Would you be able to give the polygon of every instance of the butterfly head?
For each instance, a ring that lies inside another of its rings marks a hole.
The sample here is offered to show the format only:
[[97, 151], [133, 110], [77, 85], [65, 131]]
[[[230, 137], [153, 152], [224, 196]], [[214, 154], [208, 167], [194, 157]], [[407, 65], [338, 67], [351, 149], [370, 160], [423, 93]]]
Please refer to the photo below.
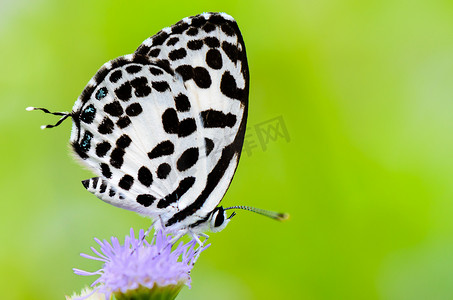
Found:
[[209, 218], [210, 231], [214, 232], [218, 232], [224, 229], [227, 225], [234, 214], [234, 213], [229, 217], [227, 217], [226, 212], [222, 206], [216, 207]]

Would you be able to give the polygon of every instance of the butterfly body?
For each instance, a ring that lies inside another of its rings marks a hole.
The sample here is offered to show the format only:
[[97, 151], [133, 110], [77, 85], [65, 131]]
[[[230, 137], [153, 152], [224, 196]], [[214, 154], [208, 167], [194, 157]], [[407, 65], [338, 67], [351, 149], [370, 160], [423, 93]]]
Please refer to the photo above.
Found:
[[165, 28], [142, 43], [135, 53], [123, 56], [106, 63], [89, 82], [75, 104], [71, 113], [73, 124], [70, 141], [75, 154], [82, 162], [93, 170], [97, 177], [82, 181], [86, 189], [105, 202], [153, 218], [170, 231], [200, 233], [208, 229], [215, 231], [223, 229], [229, 221], [223, 209], [218, 206], [230, 184], [238, 164], [245, 133], [248, 105], [249, 76], [244, 42], [234, 18], [222, 13], [206, 13], [184, 19], [172, 26]]

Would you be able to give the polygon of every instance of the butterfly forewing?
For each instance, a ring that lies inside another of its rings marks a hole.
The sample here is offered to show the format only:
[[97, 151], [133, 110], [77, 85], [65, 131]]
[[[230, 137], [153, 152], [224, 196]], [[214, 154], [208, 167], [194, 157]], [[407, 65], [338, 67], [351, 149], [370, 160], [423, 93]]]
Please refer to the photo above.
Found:
[[207, 13], [183, 20], [144, 41], [134, 54], [124, 56], [105, 64], [91, 80], [75, 104], [72, 114], [74, 122], [71, 140], [74, 151], [100, 178], [85, 186], [101, 199], [114, 205], [154, 217], [159, 216], [166, 226], [175, 230], [196, 225], [204, 220], [220, 202], [232, 179], [238, 162], [243, 142], [247, 115], [248, 97], [248, 70], [244, 43], [235, 21], [227, 14]]

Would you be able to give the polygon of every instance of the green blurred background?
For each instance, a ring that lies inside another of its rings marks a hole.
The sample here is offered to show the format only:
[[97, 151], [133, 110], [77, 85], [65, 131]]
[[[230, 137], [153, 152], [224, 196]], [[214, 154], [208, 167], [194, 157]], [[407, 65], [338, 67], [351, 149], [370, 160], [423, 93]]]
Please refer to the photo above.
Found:
[[[247, 46], [251, 77], [248, 143], [254, 146], [249, 154], [244, 154], [233, 182], [223, 202], [225, 206], [243, 204], [292, 213], [287, 223], [280, 223], [246, 212], [240, 212], [223, 232], [211, 235], [211, 248], [203, 254], [192, 274], [192, 289], [185, 288], [178, 299], [453, 299], [453, 3], [449, 0], [419, 1], [299, 1], [114, 1], [0, 0], [0, 100], [1, 144], [0, 152], [2, 204], [1, 212], [0, 287], [2, 299], [60, 299], [96, 279], [72, 274], [72, 267], [93, 270], [101, 265], [78, 256], [95, 244], [92, 238], [123, 237], [131, 228], [148, 228], [150, 221], [102, 202], [86, 191], [79, 182], [93, 175], [73, 161], [68, 148], [71, 120], [56, 129], [41, 131], [38, 125], [56, 122], [57, 118], [37, 112], [25, 112], [26, 106], [41, 106], [56, 110], [69, 110], [87, 82], [104, 62], [133, 51], [147, 37], [185, 17], [207, 11], [224, 11], [235, 17], [241, 29]], [[286, 127], [286, 135], [276, 137], [263, 146], [256, 137], [258, 127], [279, 116]]]

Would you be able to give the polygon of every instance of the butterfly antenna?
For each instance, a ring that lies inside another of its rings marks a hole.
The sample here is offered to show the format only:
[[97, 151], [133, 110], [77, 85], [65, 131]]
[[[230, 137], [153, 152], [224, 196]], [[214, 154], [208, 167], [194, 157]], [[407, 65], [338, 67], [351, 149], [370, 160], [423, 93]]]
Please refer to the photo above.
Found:
[[[249, 211], [253, 212], [266, 216], [275, 220], [282, 221], [289, 219], [289, 214], [287, 213], [280, 213], [272, 211], [270, 211], [258, 208], [247, 206], [231, 206], [233, 207], [224, 208], [224, 210], [235, 209], [240, 209]], [[230, 218], [234, 216], [235, 214], [234, 212], [230, 217]]]
[[26, 109], [27, 111], [40, 110], [44, 112], [44, 113], [61, 116], [63, 117], [55, 124], [53, 125], [43, 125], [42, 124], [41, 129], [51, 128], [55, 127], [59, 125], [67, 118], [71, 116], [71, 113], [63, 112], [52, 112], [44, 108], [28, 107]]

